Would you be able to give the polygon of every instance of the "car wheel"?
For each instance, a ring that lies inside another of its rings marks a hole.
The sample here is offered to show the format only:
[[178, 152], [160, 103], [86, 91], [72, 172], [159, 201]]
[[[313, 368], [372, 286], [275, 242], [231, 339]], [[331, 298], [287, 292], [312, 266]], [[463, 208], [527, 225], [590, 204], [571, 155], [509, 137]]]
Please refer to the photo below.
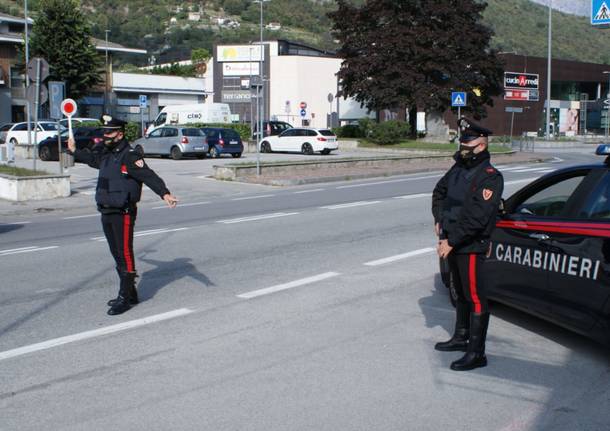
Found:
[[49, 146], [45, 145], [46, 146], [41, 146], [39, 149], [39, 156], [42, 161], [50, 161], [52, 156], [51, 155], [51, 150]]
[[218, 147], [214, 146], [210, 149], [210, 156], [213, 158], [219, 158], [220, 156], [220, 151], [216, 148]]
[[171, 148], [170, 154], [173, 160], [178, 160], [182, 158], [182, 152], [179, 147], [176, 146]]
[[241, 151], [240, 153], [232, 153], [232, 157], [235, 158], [240, 158], [242, 155]]
[[324, 155], [329, 155], [331, 152], [331, 150], [327, 149], [325, 149], [321, 151], [321, 154]]
[[272, 151], [271, 147], [269, 143], [265, 141], [266, 142], [262, 142], [261, 147], [261, 152], [264, 153], [271, 153]]
[[314, 154], [313, 147], [308, 143], [304, 143], [302, 146], [301, 151], [303, 154], [308, 155], [312, 155]]
[[140, 145], [136, 145], [134, 149], [137, 152], [143, 157], [144, 155], [144, 150], [142, 146]]
[[18, 141], [14, 138], [13, 137], [10, 141], [10, 142], [13, 146], [13, 147], [17, 145], [18, 145]]

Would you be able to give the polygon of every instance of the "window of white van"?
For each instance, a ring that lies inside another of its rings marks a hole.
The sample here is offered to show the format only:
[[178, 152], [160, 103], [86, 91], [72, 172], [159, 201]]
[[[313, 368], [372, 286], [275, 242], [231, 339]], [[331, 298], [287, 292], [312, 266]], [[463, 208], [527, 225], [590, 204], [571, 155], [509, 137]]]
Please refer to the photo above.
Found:
[[165, 113], [161, 113], [154, 122], [155, 126], [158, 126], [166, 123], [167, 114]]

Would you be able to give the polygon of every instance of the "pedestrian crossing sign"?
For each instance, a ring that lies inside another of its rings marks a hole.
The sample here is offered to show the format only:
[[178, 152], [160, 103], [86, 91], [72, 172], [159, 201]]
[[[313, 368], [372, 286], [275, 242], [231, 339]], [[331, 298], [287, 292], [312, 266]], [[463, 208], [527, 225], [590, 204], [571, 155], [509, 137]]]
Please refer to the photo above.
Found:
[[467, 97], [465, 92], [452, 92], [451, 99], [451, 106], [454, 107], [465, 107], [466, 105]]
[[604, 26], [610, 25], [610, 15], [609, 0], [592, 0], [591, 17], [591, 24], [599, 26], [599, 25]]

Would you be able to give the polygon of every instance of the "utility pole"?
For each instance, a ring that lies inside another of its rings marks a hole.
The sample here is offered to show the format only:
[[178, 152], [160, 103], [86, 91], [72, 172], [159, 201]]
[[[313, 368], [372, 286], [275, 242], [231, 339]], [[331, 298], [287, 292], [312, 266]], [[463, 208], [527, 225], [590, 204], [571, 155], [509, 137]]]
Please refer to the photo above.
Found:
[[549, 140], [551, 139], [550, 131], [551, 109], [551, 84], [552, 42], [552, 0], [549, 0], [548, 7], [548, 48], [547, 71], [547, 96], [546, 119], [546, 139]]

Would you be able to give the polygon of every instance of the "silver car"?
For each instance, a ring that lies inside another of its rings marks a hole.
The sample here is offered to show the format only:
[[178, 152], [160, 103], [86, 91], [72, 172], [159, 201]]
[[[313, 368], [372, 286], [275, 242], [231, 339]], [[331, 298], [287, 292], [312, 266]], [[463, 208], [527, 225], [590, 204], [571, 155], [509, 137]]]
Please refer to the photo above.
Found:
[[199, 158], [205, 158], [208, 151], [208, 146], [205, 135], [200, 129], [183, 126], [166, 126], [154, 130], [154, 131], [142, 138], [137, 139], [133, 143], [134, 148], [146, 155], [151, 155], [170, 156], [176, 160], [180, 159], [184, 156], [195, 156]]

